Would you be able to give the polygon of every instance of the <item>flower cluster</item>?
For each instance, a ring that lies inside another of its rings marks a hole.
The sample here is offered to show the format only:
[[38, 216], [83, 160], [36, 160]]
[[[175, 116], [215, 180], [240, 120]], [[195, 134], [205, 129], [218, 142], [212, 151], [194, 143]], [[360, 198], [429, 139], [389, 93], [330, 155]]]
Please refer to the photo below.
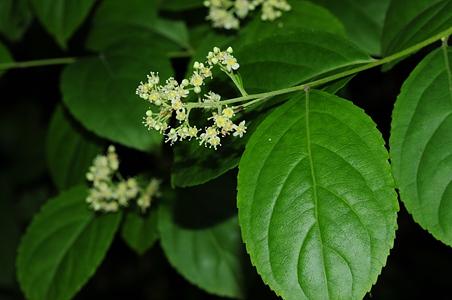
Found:
[[[218, 67], [238, 84], [236, 72], [240, 66], [237, 60], [233, 55], [233, 50], [230, 46], [226, 51], [222, 51], [216, 46], [207, 56], [205, 62], [194, 62], [192, 75], [178, 83], [173, 77], [167, 79], [164, 84], [160, 84], [160, 79], [157, 73], [151, 72], [146, 82], [141, 82], [136, 91], [137, 95], [154, 106], [147, 110], [143, 123], [147, 128], [156, 130], [165, 136], [165, 142], [172, 144], [179, 141], [195, 139], [202, 145], [216, 149], [221, 145], [221, 138], [231, 134], [241, 138], [246, 131], [245, 121], [235, 125], [232, 119], [235, 115], [234, 108], [222, 104], [220, 95], [210, 91], [201, 96], [206, 79], [213, 79], [212, 68]], [[192, 108], [203, 108], [216, 110], [209, 119], [213, 124], [202, 130], [190, 125], [189, 116]], [[186, 99], [192, 90], [198, 97], [198, 102], [187, 102]], [[175, 115], [177, 126], [171, 128], [170, 123], [172, 115]]]
[[283, 11], [288, 11], [292, 8], [286, 0], [206, 0], [203, 4], [209, 8], [209, 13], [207, 19], [212, 21], [213, 27], [228, 29], [238, 29], [240, 25], [240, 20], [245, 18], [252, 11], [261, 5], [262, 9], [261, 19], [265, 21], [272, 21], [280, 17], [281, 17]]
[[[140, 198], [145, 197], [151, 199], [158, 194], [159, 185], [154, 183], [155, 179], [151, 180], [152, 190], [147, 189], [142, 192], [135, 178], [130, 178], [126, 180], [121, 178], [118, 172], [119, 166], [119, 160], [114, 147], [109, 145], [107, 155], [99, 155], [95, 158], [91, 167], [86, 175], [87, 180], [92, 184], [89, 194], [86, 201], [94, 211], [107, 212], [114, 212], [118, 211], [120, 207], [125, 207], [129, 206], [130, 202], [137, 197], [141, 193]], [[137, 204], [144, 212], [150, 205], [150, 201], [144, 202], [138, 200]], [[117, 178], [119, 180], [113, 180]]]
[[155, 179], [153, 178], [142, 192], [140, 196], [137, 201], [137, 204], [140, 208], [143, 213], [150, 207], [152, 202], [155, 197], [159, 197], [161, 195], [160, 192], [160, 180]]

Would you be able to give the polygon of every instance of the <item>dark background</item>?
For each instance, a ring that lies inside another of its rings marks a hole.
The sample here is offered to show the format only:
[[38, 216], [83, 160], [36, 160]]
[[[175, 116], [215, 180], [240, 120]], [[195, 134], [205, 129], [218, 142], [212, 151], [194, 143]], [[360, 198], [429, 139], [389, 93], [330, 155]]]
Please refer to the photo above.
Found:
[[[45, 152], [46, 130], [53, 111], [60, 101], [59, 78], [63, 66], [49, 66], [44, 67], [10, 70], [0, 78], [0, 167], [0, 299], [24, 299], [14, 279], [15, 252], [20, 236], [41, 204], [57, 193], [46, 169]], [[398, 220], [399, 227], [395, 243], [387, 264], [367, 299], [450, 299], [452, 271], [452, 250], [435, 239], [415, 223], [401, 203], [401, 209]], [[127, 247], [121, 239], [117, 238], [103, 263], [94, 276], [75, 299], [223, 299], [205, 293], [186, 281], [169, 265], [159, 245], [155, 247], [141, 258]], [[344, 97], [351, 100], [366, 111], [378, 125], [384, 136], [388, 140], [393, 105], [403, 82], [419, 61], [432, 49], [435, 45], [407, 59], [386, 73], [374, 69], [359, 74], [339, 93]], [[82, 28], [71, 41], [68, 52], [63, 53], [53, 41], [35, 21], [20, 43], [13, 44], [5, 42], [18, 62], [46, 58], [87, 55], [82, 49], [86, 28]], [[247, 299], [278, 299], [255, 275], [248, 275], [250, 281]], [[175, 69], [182, 73], [186, 60], [174, 61]], [[132, 169], [135, 162], [124, 162]], [[169, 165], [170, 149], [166, 149]], [[120, 149], [123, 154], [132, 150]], [[133, 158], [142, 154], [134, 153]]]

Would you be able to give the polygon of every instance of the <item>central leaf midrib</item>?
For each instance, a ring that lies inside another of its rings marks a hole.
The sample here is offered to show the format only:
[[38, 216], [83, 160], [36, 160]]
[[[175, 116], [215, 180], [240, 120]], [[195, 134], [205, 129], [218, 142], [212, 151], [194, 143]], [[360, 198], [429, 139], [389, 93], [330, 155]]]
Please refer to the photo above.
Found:
[[328, 298], [330, 298], [330, 293], [329, 288], [326, 271], [324, 249], [318, 213], [318, 204], [317, 185], [312, 154], [310, 133], [309, 118], [309, 90], [306, 90], [305, 105], [306, 136], [306, 141], [308, 158], [310, 166], [311, 175], [312, 181], [313, 194], [314, 202], [314, 213], [319, 235], [320, 244], [321, 248], [323, 272], [326, 288]]

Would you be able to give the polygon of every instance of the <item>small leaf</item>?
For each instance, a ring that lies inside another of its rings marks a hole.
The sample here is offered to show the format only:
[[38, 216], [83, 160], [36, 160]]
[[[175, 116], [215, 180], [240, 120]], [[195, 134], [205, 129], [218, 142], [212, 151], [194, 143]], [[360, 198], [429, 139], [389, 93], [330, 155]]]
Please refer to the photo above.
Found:
[[[243, 251], [237, 219], [232, 211], [235, 205], [234, 196], [234, 187], [223, 177], [212, 184], [204, 185], [200, 188], [183, 190], [178, 194], [178, 198], [172, 201], [168, 201], [160, 207], [158, 216], [161, 244], [166, 256], [173, 267], [190, 282], [210, 293], [228, 297], [239, 298], [243, 297], [244, 279], [242, 267]], [[220, 187], [225, 191], [221, 194], [217, 194]], [[166, 195], [165, 199], [173, 199]]]
[[268, 38], [244, 47], [237, 54], [240, 65], [240, 73], [243, 77], [244, 85], [248, 90], [257, 91], [269, 91], [292, 86], [306, 81], [322, 74], [349, 67], [370, 61], [369, 56], [357, 48], [349, 41], [339, 36], [324, 32], [301, 31], [296, 34], [283, 35], [276, 38]]
[[31, 0], [31, 2], [38, 18], [48, 32], [52, 34], [60, 46], [66, 48], [67, 41], [88, 15], [95, 2], [94, 0]]
[[85, 182], [85, 175], [95, 156], [100, 153], [102, 149], [98, 140], [83, 128], [66, 112], [62, 106], [58, 106], [55, 111], [49, 126], [46, 145], [47, 162], [51, 176], [57, 187], [61, 190]]
[[129, 211], [126, 216], [122, 229], [121, 233], [122, 237], [129, 246], [140, 255], [142, 255], [148, 250], [152, 247], [159, 238], [158, 225], [158, 215], [156, 210], [153, 210], [145, 215], [139, 213], [135, 211]]
[[451, 69], [452, 51], [448, 49], [447, 53], [438, 49], [427, 56], [416, 68], [404, 83], [401, 93], [397, 99], [394, 109], [390, 142], [393, 170], [403, 203], [418, 223], [435, 237], [451, 247], [452, 245], [452, 124], [452, 73]]
[[385, 262], [395, 237], [397, 204], [397, 199], [383, 139], [371, 119], [351, 103], [328, 93], [312, 91], [309, 98], [301, 93], [277, 109], [263, 121], [249, 141], [239, 166], [238, 189], [239, 219], [243, 238], [252, 261], [264, 281], [279, 295], [284, 299], [362, 299], [375, 281]]
[[19, 282], [28, 300], [67, 300], [72, 298], [94, 273], [104, 257], [113, 239], [121, 218], [120, 214], [97, 215], [88, 209], [85, 199], [87, 195], [86, 188], [76, 187], [50, 200], [34, 218], [23, 239], [19, 248], [17, 264]]
[[139, 150], [148, 151], [160, 144], [161, 137], [157, 132], [149, 131], [141, 124], [144, 113], [149, 105], [135, 95], [136, 88], [141, 80], [151, 71], [159, 72], [162, 79], [169, 77], [172, 72], [170, 62], [163, 54], [147, 44], [130, 42], [114, 46], [99, 57], [86, 58], [68, 66], [62, 74], [61, 85], [63, 100], [72, 114], [88, 129], [100, 136]]
[[371, 54], [377, 55], [381, 53], [381, 38], [386, 12], [389, 6], [390, 0], [368, 0], [364, 1], [358, 0], [347, 0], [343, 1], [331, 0], [315, 0], [316, 3], [323, 6], [328, 9], [337, 17], [342, 21], [347, 31], [348, 35], [353, 42], [367, 52]]
[[28, 0], [2, 0], [0, 3], [0, 32], [9, 39], [13, 41], [20, 40], [26, 30], [29, 26], [32, 20], [32, 15], [29, 6]]
[[180, 21], [175, 21], [158, 18], [156, 5], [153, 0], [134, 0], [130, 1], [116, 0], [108, 0], [101, 3], [96, 12], [93, 18], [93, 24], [88, 36], [86, 45], [90, 49], [99, 51], [105, 49], [126, 39], [133, 40], [143, 40], [154, 44], [153, 46], [165, 50], [176, 50], [182, 47], [189, 47], [188, 36], [188, 32], [184, 23]]
[[408, 6], [406, 0], [392, 0], [391, 4], [388, 10], [383, 32], [382, 42], [383, 52], [386, 56], [407, 48], [447, 29], [451, 27], [452, 21], [452, 0], [445, 0], [441, 1], [435, 0], [411, 0]]

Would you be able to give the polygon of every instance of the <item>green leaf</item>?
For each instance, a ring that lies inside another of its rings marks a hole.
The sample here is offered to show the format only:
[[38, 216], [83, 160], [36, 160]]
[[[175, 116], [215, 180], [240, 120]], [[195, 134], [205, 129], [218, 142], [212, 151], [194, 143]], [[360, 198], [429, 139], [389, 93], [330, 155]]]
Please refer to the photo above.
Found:
[[152, 247], [159, 238], [158, 225], [158, 215], [156, 210], [152, 210], [151, 212], [144, 215], [138, 212], [134, 211], [129, 211], [126, 216], [122, 229], [121, 233], [122, 237], [127, 244], [135, 251], [140, 255], [142, 255], [148, 250]]
[[101, 3], [94, 16], [92, 28], [88, 36], [86, 45], [89, 49], [96, 50], [103, 50], [118, 42], [126, 39], [133, 40], [144, 40], [156, 47], [166, 50], [176, 50], [182, 47], [189, 47], [188, 36], [188, 32], [184, 23], [180, 21], [173, 21], [160, 18], [157, 17], [156, 4], [151, 0], [134, 0], [130, 1], [116, 0], [108, 0]]
[[452, 122], [452, 75], [450, 62], [452, 61], [452, 50], [448, 50], [446, 55], [439, 49], [426, 57], [415, 69], [403, 85], [401, 93], [397, 99], [394, 109], [390, 142], [393, 170], [403, 203], [418, 223], [435, 237], [448, 245], [452, 246]]
[[[13, 59], [7, 48], [0, 42], [0, 65], [3, 64], [13, 62]], [[5, 68], [7, 69], [0, 70], [0, 76], [9, 68]]]
[[61, 47], [66, 48], [67, 41], [81, 24], [88, 15], [95, 2], [94, 0], [30, 0], [37, 16], [46, 29], [56, 40]]
[[32, 20], [32, 15], [29, 6], [28, 0], [2, 0], [0, 3], [0, 33], [2, 34], [12, 41], [20, 40], [26, 30], [29, 26]]
[[85, 201], [87, 194], [86, 188], [76, 187], [50, 200], [34, 218], [23, 239], [19, 248], [17, 264], [19, 282], [28, 300], [64, 300], [71, 299], [88, 280], [92, 276], [104, 257], [112, 241], [121, 219], [121, 214], [97, 215], [89, 209]]
[[314, 78], [319, 75], [370, 61], [369, 56], [357, 48], [349, 41], [339, 36], [324, 32], [300, 31], [296, 34], [283, 35], [276, 38], [267, 38], [258, 42], [247, 45], [240, 50], [237, 55], [240, 65], [240, 70], [247, 91], [269, 91], [292, 86]]
[[88, 129], [100, 136], [139, 150], [147, 151], [160, 144], [161, 137], [157, 132], [147, 131], [141, 122], [148, 105], [135, 95], [136, 88], [150, 70], [158, 72], [163, 79], [170, 76], [172, 72], [169, 60], [160, 52], [146, 44], [130, 41], [130, 42], [114, 46], [99, 57], [86, 58], [68, 66], [62, 74], [61, 85], [63, 100], [72, 114]]
[[386, 12], [389, 6], [390, 0], [365, 0], [367, 1], [353, 0], [338, 1], [336, 0], [316, 0], [315, 2], [323, 6], [328, 9], [337, 17], [342, 21], [347, 31], [348, 35], [353, 42], [367, 52], [371, 54], [377, 55], [381, 53], [381, 38]]
[[[176, 201], [167, 201], [173, 199], [166, 196], [167, 202], [160, 207], [158, 216], [161, 245], [171, 265], [183, 276], [193, 284], [213, 294], [237, 298], [243, 297], [244, 279], [241, 261], [243, 260], [243, 251], [237, 219], [231, 210], [235, 206], [233, 197], [234, 187], [223, 181], [216, 181], [214, 185], [205, 185], [197, 190], [185, 189], [180, 192]], [[226, 193], [218, 194], [218, 188], [224, 189]]]
[[236, 43], [237, 50], [245, 45], [254, 43], [269, 37], [285, 35], [292, 33], [296, 33], [303, 29], [309, 31], [321, 31], [345, 37], [346, 36], [344, 27], [337, 18], [324, 8], [307, 1], [295, 1], [291, 3], [292, 9], [288, 12], [284, 13], [282, 17], [272, 22], [262, 21], [259, 14], [248, 24], [244, 28], [239, 31], [239, 36]]
[[[203, 2], [203, 0], [161, 0], [160, 3], [160, 7], [162, 10], [173, 11], [180, 11], [198, 8], [204, 7]], [[206, 10], [207, 12], [207, 7]]]
[[408, 6], [405, 0], [392, 0], [388, 10], [383, 32], [382, 42], [383, 52], [386, 56], [407, 48], [447, 29], [451, 27], [452, 21], [452, 0], [446, 0], [442, 1], [434, 0], [411, 0]]
[[279, 295], [284, 299], [362, 299], [375, 281], [385, 262], [395, 237], [398, 203], [384, 142], [371, 119], [361, 110], [348, 101], [323, 92], [312, 91], [309, 98], [301, 93], [274, 111], [258, 128], [248, 143], [239, 165], [238, 188], [239, 219], [243, 238], [252, 261], [264, 281]]
[[58, 106], [54, 112], [48, 129], [46, 145], [47, 163], [53, 181], [60, 190], [68, 188], [74, 185], [85, 183], [85, 175], [95, 156], [101, 153], [102, 148], [98, 139], [97, 139], [84, 129], [66, 112], [62, 106]]

